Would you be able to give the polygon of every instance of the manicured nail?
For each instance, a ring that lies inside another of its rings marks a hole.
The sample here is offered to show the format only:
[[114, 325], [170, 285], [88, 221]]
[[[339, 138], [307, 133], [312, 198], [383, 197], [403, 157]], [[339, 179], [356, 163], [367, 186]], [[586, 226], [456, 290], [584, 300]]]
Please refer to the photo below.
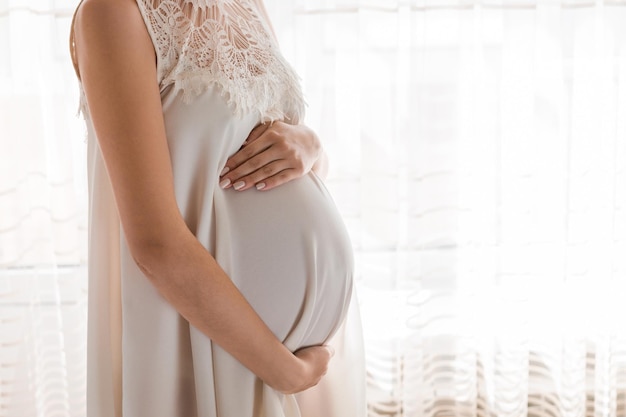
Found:
[[230, 179], [223, 179], [219, 184], [219, 186], [223, 189], [227, 188], [230, 184], [231, 183]]
[[220, 173], [220, 177], [224, 175], [230, 171], [230, 168], [226, 166], [227, 167], [224, 167]]
[[244, 187], [245, 186], [245, 182], [241, 181], [238, 182], [233, 185], [233, 186], [235, 190], [238, 190]]
[[261, 190], [265, 188], [266, 186], [266, 184], [262, 182], [257, 184], [256, 183], [256, 188], [257, 190]]

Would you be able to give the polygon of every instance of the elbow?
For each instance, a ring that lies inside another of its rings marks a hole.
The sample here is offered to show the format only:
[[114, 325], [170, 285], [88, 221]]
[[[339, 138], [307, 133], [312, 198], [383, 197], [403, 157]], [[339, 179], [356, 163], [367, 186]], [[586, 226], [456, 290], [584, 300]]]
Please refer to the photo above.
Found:
[[135, 263], [140, 270], [150, 281], [154, 281], [156, 277], [154, 272], [156, 269], [152, 263], [146, 260], [144, 256], [137, 255], [133, 253], [132, 256]]
[[142, 273], [161, 291], [169, 291], [173, 288], [184, 284], [184, 278], [189, 272], [190, 265], [196, 264], [200, 249], [204, 254], [205, 250], [192, 233], [185, 229], [180, 232], [176, 231], [161, 233], [156, 237], [154, 235], [129, 242], [130, 253], [135, 263]]
[[170, 254], [172, 246], [153, 241], [136, 242], [129, 243], [129, 247], [131, 255], [135, 263], [142, 273], [155, 285], [164, 274], [162, 273], [169, 269], [168, 260], [172, 258]]
[[166, 227], [162, 226], [146, 227], [141, 230], [134, 229], [128, 230], [125, 234], [130, 254], [133, 260], [142, 273], [157, 287], [173, 284], [172, 279], [176, 277], [185, 263], [185, 259], [195, 238], [186, 227]]

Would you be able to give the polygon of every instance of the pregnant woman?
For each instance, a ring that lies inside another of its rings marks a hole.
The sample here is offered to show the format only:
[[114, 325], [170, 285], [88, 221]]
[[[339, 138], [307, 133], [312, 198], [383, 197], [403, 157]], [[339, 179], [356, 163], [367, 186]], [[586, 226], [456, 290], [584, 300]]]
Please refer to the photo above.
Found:
[[[79, 4], [72, 29], [71, 52], [81, 84], [82, 109], [87, 121], [90, 195], [89, 232], [88, 417], [364, 417], [364, 377], [358, 318], [352, 303], [353, 265], [350, 243], [340, 216], [317, 173], [325, 165], [316, 135], [301, 123], [304, 104], [296, 74], [281, 56], [261, 0], [86, 0]], [[324, 378], [333, 350], [327, 345], [332, 336], [337, 352]]]

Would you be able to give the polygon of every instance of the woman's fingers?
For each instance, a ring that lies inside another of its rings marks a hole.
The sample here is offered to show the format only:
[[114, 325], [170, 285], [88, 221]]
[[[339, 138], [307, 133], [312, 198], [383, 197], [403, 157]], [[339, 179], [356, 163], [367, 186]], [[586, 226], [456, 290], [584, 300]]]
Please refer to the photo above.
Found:
[[255, 182], [255, 186], [257, 190], [261, 190], [266, 191], [288, 182], [292, 180], [301, 176], [296, 170], [292, 169], [287, 169], [281, 171], [276, 174], [261, 180]]
[[[243, 191], [253, 187], [268, 190], [293, 179], [303, 174], [303, 166], [294, 155], [295, 151], [288, 148], [284, 142], [272, 142], [263, 137], [234, 154], [227, 166], [233, 166], [220, 179], [220, 187], [225, 189], [232, 187], [239, 191]], [[244, 161], [235, 166], [240, 160]]]
[[252, 159], [268, 150], [272, 146], [272, 142], [261, 140], [255, 140], [254, 142], [244, 146], [227, 160], [226, 165], [221, 174], [222, 180], [228, 177], [234, 184], [234, 180], [248, 174], [261, 166], [270, 162], [275, 159], [274, 150], [272, 150], [272, 154], [264, 155], [265, 159], [263, 160], [256, 159], [255, 164], [263, 163], [259, 165], [254, 166], [249, 163]]
[[[255, 149], [242, 149], [238, 153], [242, 153], [242, 157], [236, 154], [232, 157], [245, 158], [243, 162], [226, 173], [220, 179], [220, 187], [226, 189], [232, 186], [239, 191], [243, 191], [268, 178], [284, 170], [294, 169], [294, 166], [288, 160], [283, 158], [284, 154], [279, 148], [279, 146], [271, 146], [267, 148], [260, 146]], [[254, 145], [248, 145], [252, 148]]]
[[249, 135], [247, 139], [245, 140], [244, 145], [249, 144], [256, 140], [257, 139], [270, 127], [270, 123], [265, 122], [267, 123], [258, 124], [255, 128], [253, 128]]
[[254, 187], [259, 190], [268, 190], [299, 176], [296, 170], [288, 167], [286, 161], [282, 160], [278, 160], [270, 163], [262, 167], [248, 175], [238, 178], [233, 182], [229, 179], [221, 179], [220, 186], [225, 189], [231, 187], [238, 191], [244, 191], [250, 188]]
[[255, 187], [260, 190], [268, 190], [300, 177], [308, 172], [319, 156], [320, 148], [318, 139], [310, 129], [302, 125], [289, 125], [278, 121], [271, 124], [263, 124], [254, 128], [251, 132], [243, 147], [227, 160], [226, 165], [220, 176], [220, 187], [225, 189], [232, 187], [239, 191], [243, 191]]

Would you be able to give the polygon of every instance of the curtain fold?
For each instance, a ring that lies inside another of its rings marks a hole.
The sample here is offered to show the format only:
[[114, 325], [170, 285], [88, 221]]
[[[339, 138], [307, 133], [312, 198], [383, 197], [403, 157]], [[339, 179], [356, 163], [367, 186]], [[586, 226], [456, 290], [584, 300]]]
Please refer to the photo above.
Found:
[[85, 372], [86, 275], [84, 268], [86, 256], [86, 195], [85, 191], [83, 125], [77, 117], [76, 85], [67, 51], [68, 28], [75, 1], [31, 0], [0, 1], [0, 150], [0, 417], [59, 416], [84, 416]]
[[623, 325], [626, 272], [626, 101], [626, 3], [619, 1], [301, 1], [294, 2], [294, 13], [282, 34], [304, 80], [309, 106], [308, 120], [320, 133], [331, 156], [331, 187], [348, 223], [357, 252], [360, 294], [368, 357], [369, 414], [373, 416], [626, 416], [626, 329]]
[[[320, 134], [332, 165], [328, 185], [346, 221], [355, 247], [360, 301], [366, 339], [369, 416], [399, 417], [454, 416], [626, 416], [626, 302], [626, 1], [553, 0], [405, 0], [273, 0], [266, 3], [285, 54], [301, 75], [309, 106], [307, 122]], [[86, 281], [86, 206], [83, 125], [75, 115], [78, 102], [76, 83], [67, 50], [68, 29], [75, 0], [0, 0], [0, 217], [0, 416], [84, 416]]]

